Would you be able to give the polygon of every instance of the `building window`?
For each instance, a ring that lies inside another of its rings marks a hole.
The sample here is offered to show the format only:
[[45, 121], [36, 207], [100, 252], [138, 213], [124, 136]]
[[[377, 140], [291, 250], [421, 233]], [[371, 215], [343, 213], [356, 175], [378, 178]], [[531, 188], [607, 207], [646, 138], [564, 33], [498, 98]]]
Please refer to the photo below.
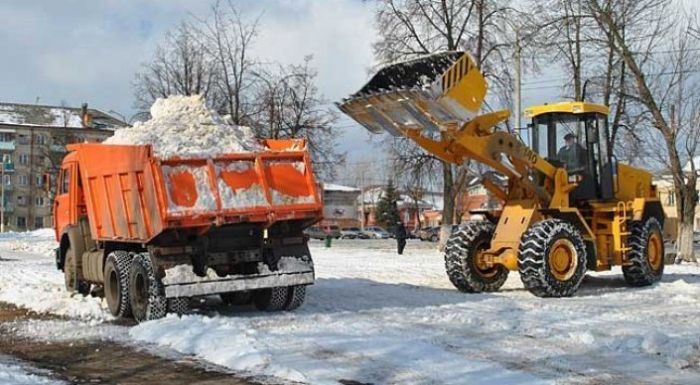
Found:
[[27, 197], [20, 195], [18, 195], [17, 198], [17, 204], [20, 206], [26, 206], [27, 203], [26, 198]]
[[18, 175], [18, 184], [21, 186], [26, 186], [28, 183], [28, 176], [23, 174], [22, 175]]
[[34, 226], [36, 229], [43, 228], [44, 226], [44, 224], [43, 217], [35, 217], [35, 221]]
[[18, 137], [18, 141], [20, 145], [25, 145], [30, 144], [30, 142], [26, 135], [23, 134], [19, 134]]
[[667, 206], [675, 206], [675, 195], [673, 191], [669, 191], [667, 194]]
[[28, 154], [20, 154], [19, 157], [19, 163], [23, 165], [25, 165], [29, 164], [29, 158], [30, 158]]
[[45, 145], [46, 143], [46, 136], [42, 135], [43, 134], [38, 134], [36, 137], [36, 144], [41, 145]]
[[0, 133], [0, 141], [5, 142], [10, 142], [14, 140], [14, 134], [10, 133]]
[[44, 206], [46, 201], [44, 197], [36, 197], [35, 200], [35, 206], [38, 207], [42, 207]]
[[15, 219], [17, 219], [17, 227], [20, 228], [26, 228], [26, 218], [21, 216], [19, 216]]
[[36, 186], [41, 187], [43, 184], [43, 179], [42, 175], [38, 175], [35, 177], [36, 185]]
[[6, 185], [10, 185], [12, 184], [11, 181], [11, 175], [5, 175], [3, 176], [4, 180], [4, 184]]

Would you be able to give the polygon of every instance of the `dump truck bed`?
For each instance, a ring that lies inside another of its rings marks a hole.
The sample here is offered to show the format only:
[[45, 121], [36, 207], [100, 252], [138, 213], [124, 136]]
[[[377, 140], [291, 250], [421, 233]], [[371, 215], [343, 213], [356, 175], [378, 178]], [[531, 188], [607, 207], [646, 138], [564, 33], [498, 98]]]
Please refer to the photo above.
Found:
[[70, 145], [69, 149], [78, 160], [84, 208], [89, 218], [90, 228], [94, 240], [147, 243], [167, 229], [188, 228], [204, 232], [213, 225], [218, 226], [240, 223], [255, 223], [266, 228], [281, 220], [304, 220], [312, 222], [321, 218], [322, 206], [311, 167], [310, 158], [303, 140], [266, 140], [261, 143], [270, 150], [259, 152], [222, 154], [217, 156], [161, 159], [155, 156], [148, 145], [128, 145], [84, 144]]

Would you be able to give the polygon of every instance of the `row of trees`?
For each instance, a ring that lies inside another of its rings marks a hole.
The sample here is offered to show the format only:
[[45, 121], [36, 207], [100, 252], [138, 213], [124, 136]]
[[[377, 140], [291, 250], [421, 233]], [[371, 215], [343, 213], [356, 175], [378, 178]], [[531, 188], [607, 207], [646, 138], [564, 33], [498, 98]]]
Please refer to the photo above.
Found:
[[344, 155], [337, 150], [335, 138], [340, 134], [334, 125], [337, 119], [337, 113], [321, 95], [315, 84], [316, 72], [312, 65], [312, 56], [307, 56], [302, 63], [284, 65], [255, 57], [251, 53], [260, 29], [260, 19], [245, 18], [231, 0], [214, 2], [208, 16], [204, 18], [189, 17], [168, 33], [162, 43], [157, 47], [151, 60], [145, 63], [135, 77], [134, 84], [136, 107], [144, 111], [148, 109], [156, 98], [172, 95], [204, 95], [210, 106], [222, 114], [230, 115], [235, 124], [251, 126], [260, 138], [307, 138], [317, 171], [324, 177], [333, 178], [336, 166], [344, 161]]
[[[547, 0], [525, 3], [506, 0], [380, 0], [375, 22], [380, 36], [374, 46], [375, 58], [382, 64], [445, 50], [464, 50], [472, 54], [489, 83], [489, 98], [484, 109], [513, 108], [514, 57], [523, 57], [526, 70], [543, 75], [542, 88], [558, 85], [564, 96], [571, 100], [590, 100], [611, 106], [611, 136], [609, 145], [620, 160], [650, 168], [658, 173], [671, 176], [680, 223], [679, 255], [693, 260], [692, 231], [698, 197], [696, 186], [697, 165], [692, 160], [697, 151], [700, 133], [700, 77], [700, 36], [696, 9], [685, 9], [679, 2], [670, 0]], [[391, 150], [400, 178], [417, 183], [435, 183], [442, 186], [445, 199], [442, 238], [448, 234], [448, 226], [455, 221], [455, 200], [464, 183], [486, 171], [469, 164], [456, 166], [444, 163], [419, 150], [408, 140], [388, 139], [385, 143]], [[553, 62], [566, 70], [566, 78], [547, 78]], [[433, 180], [437, 170], [442, 171], [440, 180]], [[553, 89], [552, 101], [558, 99], [557, 90]]]

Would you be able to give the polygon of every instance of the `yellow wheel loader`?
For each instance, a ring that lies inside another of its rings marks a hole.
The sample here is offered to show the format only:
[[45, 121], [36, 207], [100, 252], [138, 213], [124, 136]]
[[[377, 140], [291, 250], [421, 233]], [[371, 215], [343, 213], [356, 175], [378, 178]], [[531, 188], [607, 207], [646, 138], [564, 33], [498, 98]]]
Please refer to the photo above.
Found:
[[464, 292], [486, 292], [499, 290], [511, 270], [518, 270], [524, 286], [535, 295], [545, 297], [571, 296], [577, 291], [587, 270], [602, 271], [620, 265], [626, 280], [632, 286], [650, 285], [661, 278], [664, 269], [663, 210], [650, 173], [618, 162], [610, 153], [606, 106], [582, 102], [568, 102], [536, 106], [526, 109], [525, 114], [532, 121], [528, 126], [528, 144], [518, 135], [495, 128], [509, 117], [508, 110], [478, 114], [487, 90], [486, 82], [471, 56], [463, 52], [444, 52], [384, 67], [356, 93], [337, 105], [340, 109], [373, 133], [387, 132], [394, 136], [407, 138], [443, 161], [458, 165], [468, 161], [481, 162], [492, 170], [482, 180], [484, 187], [503, 202], [502, 208], [482, 213], [487, 220], [467, 222], [454, 232], [446, 244], [445, 263], [448, 277], [455, 287]]

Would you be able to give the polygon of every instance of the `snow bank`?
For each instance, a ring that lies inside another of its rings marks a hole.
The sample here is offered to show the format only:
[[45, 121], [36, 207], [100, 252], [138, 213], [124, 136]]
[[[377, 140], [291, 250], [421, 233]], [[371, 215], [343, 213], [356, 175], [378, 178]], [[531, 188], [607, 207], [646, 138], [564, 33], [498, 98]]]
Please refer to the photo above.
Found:
[[151, 117], [149, 121], [135, 123], [133, 127], [129, 127], [116, 130], [114, 136], [108, 139], [103, 143], [112, 144], [151, 144], [155, 154], [163, 158], [176, 157], [207, 157], [223, 153], [238, 152], [259, 151], [263, 149], [256, 139], [251, 129], [247, 127], [233, 125], [229, 116], [221, 116], [214, 111], [207, 108], [204, 99], [201, 95], [191, 96], [180, 96], [174, 95], [167, 98], [158, 98], [150, 109]]
[[64, 382], [52, 379], [46, 376], [45, 377], [46, 372], [40, 372], [39, 370], [13, 360], [3, 360], [0, 356], [0, 384], [7, 385], [54, 385], [65, 384]]

